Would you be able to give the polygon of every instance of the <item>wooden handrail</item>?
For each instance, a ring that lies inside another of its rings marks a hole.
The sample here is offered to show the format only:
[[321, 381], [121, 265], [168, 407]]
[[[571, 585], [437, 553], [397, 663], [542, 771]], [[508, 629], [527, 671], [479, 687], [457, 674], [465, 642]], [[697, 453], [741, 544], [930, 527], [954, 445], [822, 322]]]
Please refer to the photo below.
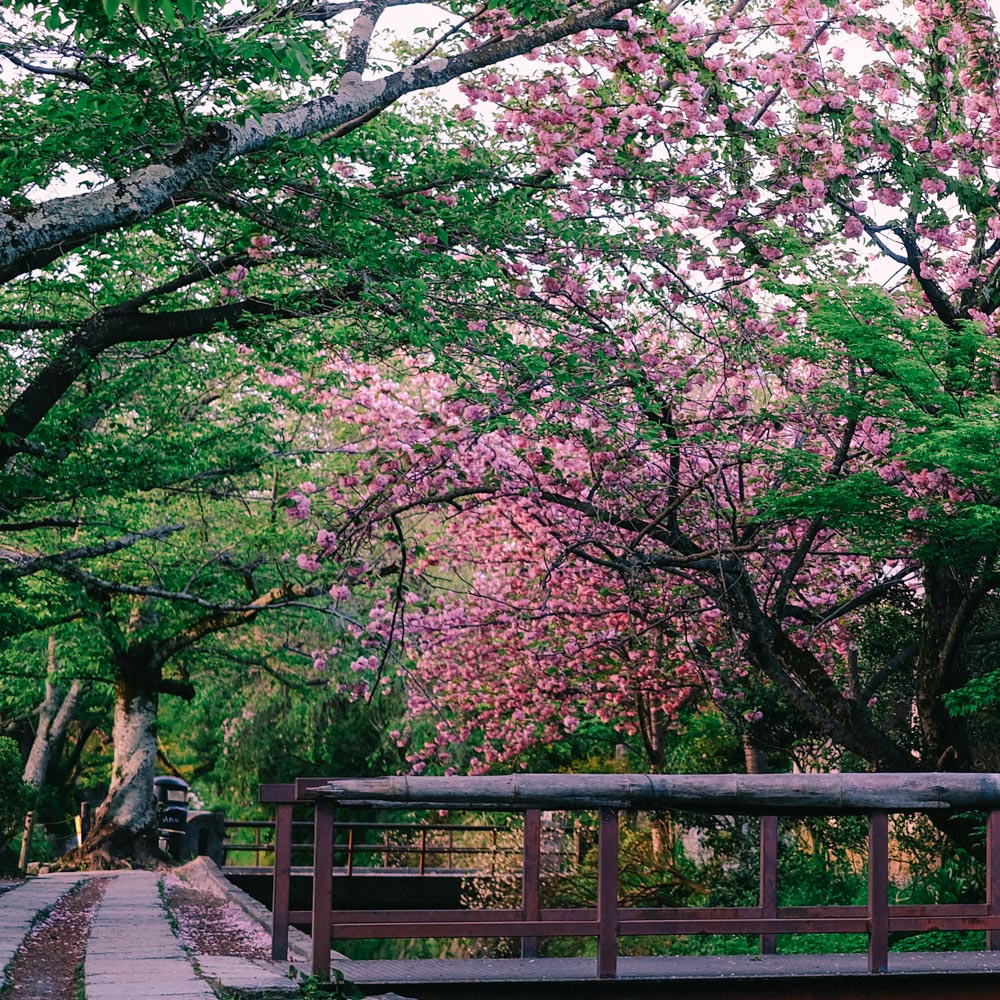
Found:
[[457, 808], [520, 812], [531, 807], [572, 810], [607, 808], [624, 809], [675, 809], [725, 815], [789, 815], [866, 813], [881, 809], [894, 813], [965, 809], [1000, 810], [1000, 774], [936, 773], [838, 773], [830, 774], [722, 774], [700, 775], [602, 774], [529, 774], [471, 777], [397, 776], [369, 779], [297, 779], [296, 800], [305, 801], [323, 798], [347, 804], [386, 808]]
[[[589, 936], [598, 938], [597, 978], [616, 978], [618, 938], [624, 935], [715, 933], [758, 935], [762, 953], [773, 952], [776, 933], [867, 933], [869, 973], [886, 972], [890, 932], [959, 929], [986, 931], [988, 949], [1000, 948], [1000, 775], [720, 775], [700, 776], [604, 775], [521, 775], [499, 778], [398, 778], [346, 780], [307, 779], [296, 783], [297, 802], [312, 801], [315, 816], [313, 904], [310, 912], [275, 914], [274, 957], [283, 960], [288, 950], [277, 929], [293, 918], [313, 926], [313, 974], [329, 977], [331, 942], [336, 938], [375, 937], [520, 936], [526, 954], [532, 954], [542, 936]], [[492, 808], [525, 813], [522, 906], [514, 910], [351, 911], [334, 908], [332, 873], [334, 810], [339, 802], [394, 807]], [[728, 908], [627, 909], [620, 906], [618, 887], [618, 821], [622, 803], [631, 808], [679, 808], [722, 815], [761, 815], [759, 906]], [[889, 906], [888, 833], [890, 814], [948, 810], [987, 810], [987, 893], [984, 905]], [[858, 813], [868, 815], [869, 902], [863, 907], [778, 907], [777, 900], [778, 815], [841, 815]], [[599, 809], [597, 907], [573, 910], [541, 909], [535, 831], [540, 808]]]

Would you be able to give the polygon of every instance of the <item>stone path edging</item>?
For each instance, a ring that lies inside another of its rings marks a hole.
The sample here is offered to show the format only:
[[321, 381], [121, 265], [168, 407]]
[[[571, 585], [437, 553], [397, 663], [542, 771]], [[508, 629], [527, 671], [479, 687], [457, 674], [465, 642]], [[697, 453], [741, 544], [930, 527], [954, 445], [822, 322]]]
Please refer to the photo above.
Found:
[[[195, 887], [227, 899], [236, 905], [270, 935], [272, 931], [272, 916], [269, 910], [243, 890], [228, 881], [215, 863], [206, 856], [200, 856], [176, 870], [177, 874]], [[289, 956], [291, 963], [301, 967], [300, 971], [307, 969], [311, 960], [311, 940], [309, 936], [295, 928], [289, 928]], [[334, 958], [343, 960], [347, 957], [333, 951]]]

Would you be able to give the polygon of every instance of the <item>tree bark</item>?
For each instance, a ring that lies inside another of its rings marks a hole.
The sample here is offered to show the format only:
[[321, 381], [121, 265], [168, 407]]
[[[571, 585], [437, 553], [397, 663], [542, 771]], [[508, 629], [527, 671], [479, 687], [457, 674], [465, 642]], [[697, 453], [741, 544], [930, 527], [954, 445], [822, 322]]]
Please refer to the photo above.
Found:
[[125, 858], [142, 862], [156, 858], [156, 810], [153, 781], [157, 762], [156, 725], [162, 668], [159, 657], [145, 643], [137, 643], [119, 656], [116, 665], [116, 692], [113, 731], [114, 752], [110, 788], [95, 816], [93, 826], [81, 849], [93, 868], [112, 867]]
[[975, 769], [965, 720], [948, 712], [943, 701], [943, 694], [967, 684], [968, 678], [968, 639], [973, 615], [981, 603], [977, 581], [954, 566], [927, 563], [923, 575], [924, 591], [923, 626], [915, 667], [915, 697], [917, 716], [922, 738], [921, 756], [927, 769], [945, 771], [970, 771]]
[[68, 691], [64, 690], [53, 681], [57, 665], [55, 636], [49, 638], [48, 653], [48, 669], [45, 687], [45, 695], [39, 710], [38, 724], [23, 774], [23, 780], [34, 789], [39, 790], [45, 783], [50, 763], [63, 744], [69, 725], [73, 720], [84, 686], [78, 678], [73, 680]]

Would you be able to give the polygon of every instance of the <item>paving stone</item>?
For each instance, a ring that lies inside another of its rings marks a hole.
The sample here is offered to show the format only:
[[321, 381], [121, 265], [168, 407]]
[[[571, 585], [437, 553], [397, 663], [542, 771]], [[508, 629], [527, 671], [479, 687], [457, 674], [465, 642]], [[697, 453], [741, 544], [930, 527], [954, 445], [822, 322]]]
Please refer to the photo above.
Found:
[[288, 964], [268, 962], [227, 956], [205, 956], [196, 958], [202, 974], [228, 988], [238, 990], [244, 998], [292, 996], [299, 992], [299, 984], [287, 976]]
[[34, 924], [46, 911], [50, 909], [85, 876], [75, 873], [62, 873], [33, 878], [13, 889], [9, 889], [0, 894], [0, 990], [6, 982], [4, 972]]
[[84, 972], [86, 1000], [157, 1000], [164, 997], [173, 1000], [215, 1000], [214, 991], [196, 972], [172, 931], [160, 898], [157, 875], [147, 872], [123, 872], [117, 874], [108, 887], [95, 916], [87, 949]]

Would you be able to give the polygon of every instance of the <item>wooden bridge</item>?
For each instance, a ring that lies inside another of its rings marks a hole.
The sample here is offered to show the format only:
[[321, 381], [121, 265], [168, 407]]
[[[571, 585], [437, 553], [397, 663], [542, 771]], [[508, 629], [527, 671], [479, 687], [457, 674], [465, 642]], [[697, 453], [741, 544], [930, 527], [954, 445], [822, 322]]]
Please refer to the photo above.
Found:
[[[777, 934], [858, 933], [868, 936], [867, 956], [835, 956], [842, 974], [852, 977], [893, 973], [892, 980], [862, 995], [929, 997], [927, 976], [938, 970], [964, 998], [996, 994], [1000, 964], [1000, 775], [938, 774], [837, 774], [829, 775], [528, 775], [470, 778], [403, 777], [363, 780], [300, 779], [293, 785], [261, 786], [261, 799], [276, 808], [272, 954], [285, 960], [290, 925], [312, 929], [312, 973], [327, 978], [331, 970], [331, 947], [339, 940], [366, 938], [520, 938], [523, 959], [481, 964], [477, 974], [464, 962], [338, 963], [338, 968], [360, 983], [374, 982], [363, 967], [396, 965], [391, 976], [368, 968], [378, 982], [414, 982], [419, 965], [452, 966], [451, 980], [472, 983], [485, 998], [487, 983], [520, 980], [574, 982], [613, 980], [631, 990], [606, 995], [639, 996], [636, 984], [684, 977], [690, 985], [717, 966], [716, 995], [723, 979], [797, 976], [800, 984], [814, 974], [818, 956], [775, 956]], [[520, 907], [500, 909], [368, 909], [339, 907], [333, 893], [337, 805], [404, 810], [433, 809], [492, 811], [523, 814]], [[626, 907], [619, 900], [619, 811], [676, 810], [760, 818], [760, 877], [758, 905], [737, 907]], [[986, 813], [987, 853], [986, 899], [976, 904], [896, 905], [889, 904], [889, 815], [978, 811]], [[777, 890], [778, 816], [830, 816], [859, 815], [868, 817], [868, 903], [862, 906], [779, 907]], [[554, 909], [541, 906], [541, 810], [597, 811], [598, 823], [597, 906]], [[750, 959], [697, 958], [698, 975], [680, 972], [685, 959], [619, 959], [619, 939], [627, 935], [753, 934], [758, 937], [763, 964], [748, 966]], [[975, 929], [985, 933], [984, 952], [917, 956], [889, 954], [890, 933]], [[290, 893], [293, 808], [306, 804], [312, 809], [314, 872], [311, 909], [291, 909]], [[563, 936], [596, 938], [597, 961], [536, 959], [538, 939]], [[450, 975], [435, 969], [422, 977], [444, 984]], [[553, 962], [576, 963], [556, 974]], [[434, 996], [463, 995], [438, 988]], [[768, 993], [787, 995], [770, 982]]]

